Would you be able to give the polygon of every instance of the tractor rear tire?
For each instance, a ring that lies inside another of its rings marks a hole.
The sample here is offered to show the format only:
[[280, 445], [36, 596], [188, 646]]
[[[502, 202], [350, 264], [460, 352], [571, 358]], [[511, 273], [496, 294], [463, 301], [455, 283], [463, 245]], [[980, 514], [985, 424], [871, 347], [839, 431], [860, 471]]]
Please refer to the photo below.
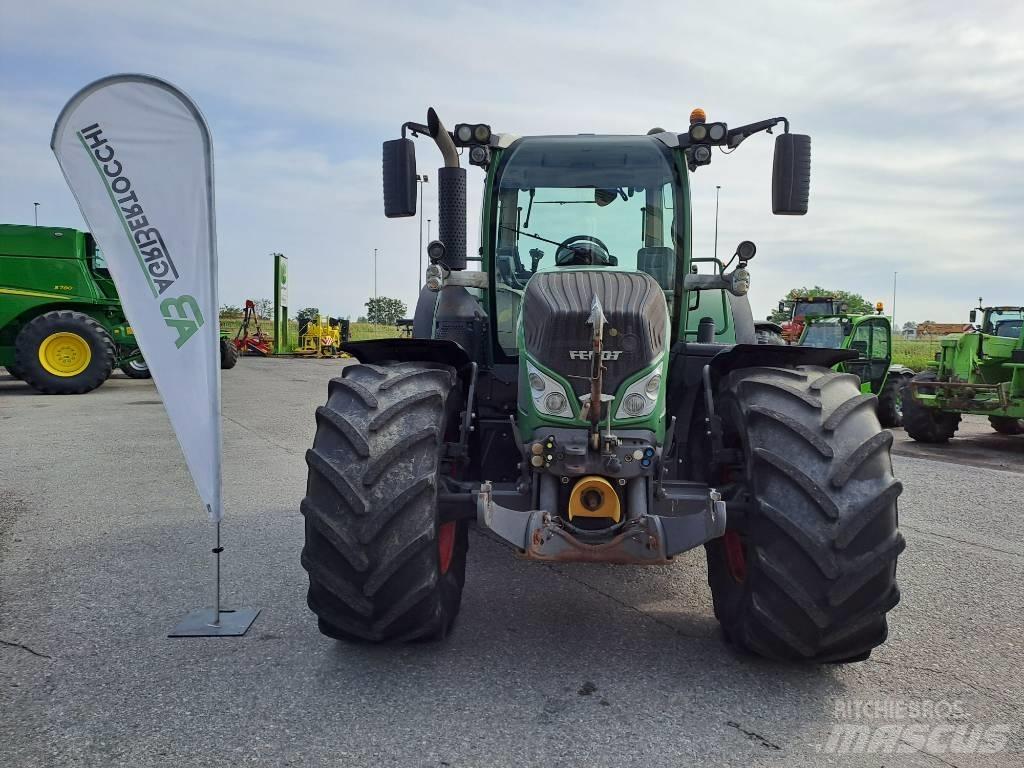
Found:
[[[960, 413], [948, 412], [925, 406], [908, 395], [902, 402], [903, 428], [912, 439], [926, 443], [945, 443], [955, 435], [961, 420]], [[921, 382], [934, 382], [938, 380], [935, 371], [924, 371], [914, 376], [910, 381]]]
[[7, 372], [14, 378], [18, 380], [23, 380], [24, 374], [13, 360], [10, 365], [6, 367]]
[[121, 366], [122, 372], [128, 377], [134, 379], [151, 379], [152, 375], [149, 368], [144, 359], [140, 357]]
[[795, 368], [748, 368], [731, 373], [723, 383], [720, 402], [728, 443], [744, 456], [745, 489], [749, 499], [746, 511], [731, 518], [725, 535], [706, 544], [709, 578], [715, 611], [727, 639], [741, 649], [773, 660], [842, 663], [864, 660], [888, 635], [886, 614], [901, 598], [896, 582], [896, 560], [906, 543], [898, 530], [897, 498], [903, 487], [893, 476], [890, 452], [893, 434], [881, 428], [875, 413], [875, 396], [860, 393], [858, 377], [813, 366]]
[[1024, 434], [1024, 419], [1019, 419], [1008, 417], [1001, 417], [991, 416], [989, 419], [990, 424], [995, 431], [1001, 434], [1010, 435], [1017, 435]]
[[444, 440], [458, 433], [458, 413], [463, 406], [461, 386], [453, 368], [439, 364], [403, 362], [384, 365], [351, 365], [329, 383], [327, 404], [316, 411], [317, 430], [312, 449], [307, 451], [308, 485], [300, 508], [305, 518], [305, 541], [301, 561], [309, 576], [308, 606], [318, 616], [320, 632], [333, 638], [374, 643], [443, 639], [451, 628], [461, 605], [468, 545], [468, 522], [440, 522], [437, 507]]
[[114, 342], [105, 328], [89, 315], [71, 310], [55, 310], [33, 318], [21, 328], [15, 340], [15, 366], [24, 381], [43, 394], [82, 394], [97, 388], [109, 378], [116, 358]]
[[239, 349], [229, 340], [222, 338], [220, 340], [220, 367], [224, 370], [232, 369], [237, 363], [239, 355]]
[[895, 376], [889, 375], [878, 397], [878, 417], [882, 428], [897, 428], [903, 425], [902, 394], [907, 381], [903, 376]]

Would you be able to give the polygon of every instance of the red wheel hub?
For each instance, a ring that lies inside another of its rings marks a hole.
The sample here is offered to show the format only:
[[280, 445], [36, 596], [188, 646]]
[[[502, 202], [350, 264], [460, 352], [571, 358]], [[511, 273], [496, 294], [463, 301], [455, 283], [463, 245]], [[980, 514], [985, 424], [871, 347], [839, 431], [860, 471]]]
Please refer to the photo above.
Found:
[[723, 537], [728, 569], [735, 582], [743, 584], [747, 576], [747, 570], [745, 546], [738, 533], [732, 530], [727, 530]]
[[446, 574], [450, 566], [454, 550], [456, 530], [456, 522], [452, 521], [443, 524], [439, 527], [438, 534], [439, 570], [442, 575]]

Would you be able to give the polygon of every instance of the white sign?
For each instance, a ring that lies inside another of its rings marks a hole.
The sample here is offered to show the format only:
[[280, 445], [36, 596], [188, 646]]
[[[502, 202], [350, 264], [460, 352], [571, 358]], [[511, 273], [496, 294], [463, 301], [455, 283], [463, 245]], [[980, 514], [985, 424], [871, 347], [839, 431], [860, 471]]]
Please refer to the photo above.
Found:
[[214, 523], [222, 517], [221, 485], [220, 355], [211, 137], [204, 119], [195, 104], [172, 84], [144, 75], [115, 75], [88, 85], [71, 99], [58, 117], [50, 144], [85, 219], [107, 261], [127, 317], [160, 394], [202, 501]]

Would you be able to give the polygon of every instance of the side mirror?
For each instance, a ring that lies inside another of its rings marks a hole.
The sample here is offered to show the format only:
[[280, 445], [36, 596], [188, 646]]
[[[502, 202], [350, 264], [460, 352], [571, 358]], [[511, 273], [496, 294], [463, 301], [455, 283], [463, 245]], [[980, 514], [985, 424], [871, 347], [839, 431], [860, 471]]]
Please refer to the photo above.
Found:
[[417, 191], [415, 149], [412, 139], [403, 138], [383, 142], [383, 189], [385, 212], [386, 217], [391, 218], [415, 216], [417, 208], [416, 195]]
[[779, 301], [778, 306], [778, 312], [782, 313], [786, 312], [786, 305], [785, 301]]
[[969, 317], [970, 322], [972, 323], [976, 323], [977, 319], [977, 311], [975, 310], [970, 310]]
[[798, 134], [785, 133], [777, 136], [775, 144], [772, 179], [772, 205], [773, 215], [805, 215], [808, 209], [810, 174], [810, 136]]

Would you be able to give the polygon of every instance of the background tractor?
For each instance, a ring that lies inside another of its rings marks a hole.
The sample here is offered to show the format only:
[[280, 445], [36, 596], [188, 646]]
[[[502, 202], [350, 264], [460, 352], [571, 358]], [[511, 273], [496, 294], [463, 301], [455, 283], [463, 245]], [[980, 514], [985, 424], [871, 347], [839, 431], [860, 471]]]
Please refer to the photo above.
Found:
[[807, 318], [822, 316], [836, 316], [848, 313], [848, 304], [830, 296], [801, 296], [796, 298], [779, 301], [778, 312], [788, 314], [789, 319], [781, 324], [781, 334], [786, 343], [796, 343], [803, 333]]
[[963, 414], [987, 415], [993, 428], [1002, 434], [1024, 434], [1024, 306], [980, 307], [970, 312], [971, 323], [981, 322], [974, 332], [947, 335], [942, 339], [936, 361], [909, 382], [904, 402], [904, 427], [909, 435], [916, 440], [929, 443], [946, 442], [955, 434]]
[[803, 330], [797, 343], [802, 346], [850, 350], [857, 353], [857, 357], [837, 364], [834, 369], [854, 374], [861, 379], [861, 392], [876, 396], [879, 421], [884, 428], [902, 426], [902, 393], [905, 386], [914, 375], [914, 371], [905, 366], [892, 364], [892, 331], [890, 318], [882, 314], [882, 304], [878, 303], [875, 315], [805, 315]]
[[[512, 137], [480, 123], [459, 123], [449, 132], [432, 109], [425, 124], [406, 122], [400, 139], [384, 142], [383, 165], [385, 214], [391, 218], [416, 214], [415, 136], [430, 136], [445, 161], [438, 173], [439, 239], [428, 244], [429, 267], [415, 312], [413, 337], [343, 344], [358, 361], [330, 382], [308, 459], [303, 564], [309, 575], [308, 603], [327, 636], [373, 642], [441, 638], [453, 627], [464, 587], [469, 523], [474, 520], [531, 560], [659, 565], [704, 544], [715, 611], [728, 640], [749, 651], [777, 659], [840, 662], [864, 659], [887, 635], [886, 613], [897, 603], [896, 560], [905, 543], [897, 528], [897, 498], [903, 486], [892, 475], [890, 432], [880, 429], [872, 396], [861, 392], [858, 378], [829, 367], [857, 356], [849, 351], [758, 343], [747, 294], [755, 245], [744, 240], [728, 262], [691, 253], [690, 174], [711, 162], [714, 148], [735, 149], [750, 136], [783, 125], [775, 140], [772, 203], [775, 214], [804, 215], [809, 194], [810, 138], [790, 133], [788, 120], [778, 117], [732, 128], [695, 110], [684, 133], [654, 129], [646, 135]], [[460, 156], [485, 171], [480, 250], [470, 255], [466, 247], [466, 174]]]
[[[0, 224], [0, 366], [44, 394], [82, 394], [101, 386], [118, 366], [130, 378], [150, 378], [150, 373], [122, 309], [115, 285], [91, 234], [73, 229]], [[238, 356], [221, 340], [222, 368], [231, 368]]]

